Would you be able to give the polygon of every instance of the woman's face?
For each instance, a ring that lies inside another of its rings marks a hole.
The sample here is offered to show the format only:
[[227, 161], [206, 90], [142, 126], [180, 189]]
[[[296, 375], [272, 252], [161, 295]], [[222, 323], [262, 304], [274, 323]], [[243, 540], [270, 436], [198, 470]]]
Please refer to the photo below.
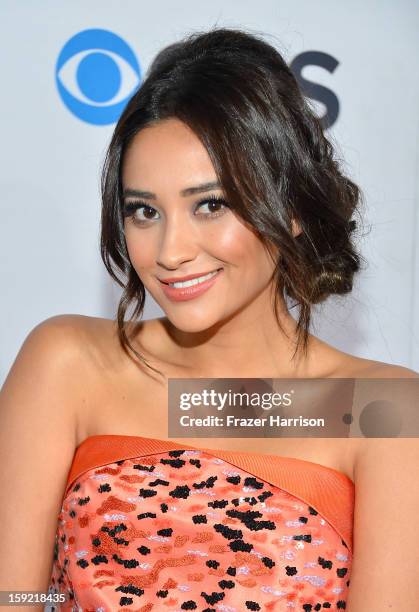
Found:
[[[247, 307], [254, 310], [255, 315], [266, 310], [274, 264], [257, 235], [223, 202], [207, 202], [212, 198], [224, 198], [223, 191], [219, 186], [209, 185], [217, 181], [215, 170], [204, 146], [188, 126], [176, 119], [167, 119], [138, 133], [126, 152], [122, 173], [125, 236], [130, 260], [141, 281], [175, 327], [184, 331], [194, 332], [201, 331], [221, 322]], [[169, 296], [162, 280], [198, 274], [203, 275], [221, 269], [205, 291], [199, 284], [201, 292], [190, 299], [182, 293], [178, 299]]]

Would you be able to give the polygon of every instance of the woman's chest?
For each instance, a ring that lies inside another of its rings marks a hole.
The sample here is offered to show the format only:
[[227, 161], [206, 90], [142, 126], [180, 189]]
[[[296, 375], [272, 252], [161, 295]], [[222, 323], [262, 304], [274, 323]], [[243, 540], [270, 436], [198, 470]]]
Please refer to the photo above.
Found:
[[194, 436], [169, 436], [169, 418], [168, 385], [151, 380], [143, 381], [124, 380], [120, 377], [111, 384], [97, 386], [94, 394], [89, 403], [91, 408], [79, 418], [78, 444], [90, 436], [102, 434], [115, 434], [173, 441], [196, 447], [275, 455], [300, 459], [327, 466], [343, 473], [353, 480], [358, 439], [344, 438], [284, 437], [279, 435], [267, 437], [264, 428], [260, 428], [260, 435], [252, 437], [239, 435], [240, 428], [229, 429], [227, 436], [224, 429], [222, 435], [213, 427], [194, 429]]

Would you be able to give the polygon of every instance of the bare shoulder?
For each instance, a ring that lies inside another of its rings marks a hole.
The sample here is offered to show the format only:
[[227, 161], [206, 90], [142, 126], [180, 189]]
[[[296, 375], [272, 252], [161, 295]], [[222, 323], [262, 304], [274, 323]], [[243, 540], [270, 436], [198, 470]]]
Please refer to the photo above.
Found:
[[[105, 371], [110, 373], [116, 370], [120, 372], [127, 367], [130, 361], [122, 347], [118, 335], [118, 326], [116, 321], [112, 319], [75, 314], [64, 314], [51, 317], [37, 326], [39, 328], [45, 328], [45, 334], [55, 338], [59, 336], [64, 340], [68, 340], [69, 346], [83, 354], [92, 367], [103, 373]], [[128, 337], [135, 340], [133, 345], [138, 350], [146, 355], [154, 354], [155, 344], [160, 336], [157, 332], [159, 327], [159, 319], [150, 319], [134, 322], [126, 321], [125, 330]]]
[[[331, 361], [334, 365], [330, 369], [333, 377], [342, 378], [367, 379], [419, 379], [419, 373], [404, 366], [359, 357], [341, 351], [333, 350]], [[345, 472], [357, 483], [357, 479], [364, 470], [365, 465], [362, 463], [366, 457], [373, 457], [375, 448], [383, 449], [387, 447], [393, 448], [398, 445], [406, 447], [413, 443], [405, 439], [379, 439], [360, 437], [352, 437], [345, 440], [349, 462]], [[336, 450], [338, 457], [342, 451], [342, 441], [339, 441]]]
[[388, 363], [380, 361], [357, 357], [346, 353], [342, 353], [341, 366], [341, 371], [344, 372], [344, 375], [352, 378], [419, 378], [419, 373], [411, 369], [401, 365]]
[[[20, 394], [30, 394], [31, 390], [38, 389], [39, 402], [44, 400], [44, 394], [55, 397], [59, 404], [53, 409], [67, 412], [68, 419], [77, 423], [79, 414], [88, 400], [88, 382], [92, 359], [95, 334], [91, 330], [94, 325], [91, 317], [80, 315], [64, 314], [50, 317], [35, 325], [27, 335], [11, 367], [2, 389], [3, 397], [10, 395], [14, 402]], [[33, 404], [39, 409], [47, 412], [48, 408], [37, 406], [37, 397], [33, 392]]]
[[[62, 319], [55, 324], [61, 325], [64, 330], [68, 327], [76, 345], [84, 357], [79, 361], [88, 371], [90, 375], [100, 381], [100, 385], [96, 385], [95, 399], [106, 394], [111, 387], [116, 386], [132, 385], [136, 390], [147, 380], [142, 377], [138, 362], [131, 352], [124, 350], [119, 339], [117, 322], [112, 319], [79, 315], [62, 315]], [[154, 348], [156, 320], [151, 319], [137, 322], [126, 322], [125, 327], [126, 334], [130, 339], [134, 348], [146, 357], [151, 357]], [[80, 376], [86, 376], [86, 369]]]
[[[64, 349], [73, 350], [81, 347], [81, 341], [85, 340], [91, 335], [92, 325], [96, 318], [77, 314], [60, 314], [48, 318], [35, 325], [25, 339], [25, 343], [37, 341], [44, 343], [52, 348], [56, 347], [60, 349], [60, 351]], [[90, 344], [85, 347], [89, 348]]]
[[40, 323], [31, 333], [36, 333], [43, 336], [46, 342], [58, 342], [61, 350], [72, 351], [79, 359], [78, 363], [84, 368], [90, 364], [93, 367], [102, 365], [104, 368], [106, 358], [113, 362], [117, 346], [116, 340], [117, 336], [115, 321], [109, 319], [78, 314], [64, 314], [51, 317]]
[[106, 388], [106, 373], [114, 363], [121, 363], [120, 356], [116, 356], [118, 345], [116, 339], [115, 322], [107, 319], [76, 314], [61, 314], [50, 317], [41, 322], [32, 329], [26, 338], [19, 354], [16, 359], [17, 362], [25, 361], [38, 364], [49, 378], [50, 384], [62, 384], [61, 410], [69, 410], [77, 421], [77, 430], [85, 415], [96, 402], [97, 394]]
[[419, 373], [407, 367], [401, 365], [388, 363], [381, 361], [360, 357], [350, 353], [340, 350], [336, 347], [316, 337], [312, 336], [313, 342], [313, 371], [316, 372], [316, 377], [357, 378], [419, 378]]
[[[71, 328], [71, 333], [75, 335], [76, 343], [83, 355], [80, 359], [77, 377], [82, 383], [84, 390], [84, 397], [79, 402], [77, 437], [78, 445], [89, 436], [101, 433], [111, 432], [116, 433], [135, 432], [144, 426], [143, 420], [144, 414], [141, 409], [143, 398], [153, 396], [157, 403], [163, 392], [161, 386], [156, 390], [154, 378], [146, 375], [137, 358], [128, 350], [124, 350], [119, 339], [117, 320], [103, 318], [73, 315], [64, 317], [60, 324]], [[154, 347], [154, 319], [127, 323], [125, 331], [134, 349], [149, 361]]]
[[[59, 337], [62, 342], [68, 344], [68, 350], [72, 350], [75, 357], [73, 361], [76, 375], [83, 382], [91, 404], [94, 409], [103, 403], [109, 395], [122, 390], [138, 392], [142, 385], [146, 380], [141, 374], [141, 370], [132, 354], [124, 350], [119, 339], [117, 322], [111, 319], [74, 314], [54, 316], [40, 324], [49, 329], [48, 334], [52, 337]], [[126, 322], [125, 331], [135, 349], [148, 358], [154, 346], [156, 319], [151, 319], [137, 322]]]
[[111, 321], [106, 319], [78, 314], [60, 314], [48, 318], [41, 322], [33, 329], [31, 333], [42, 331], [45, 336], [60, 337], [69, 341], [69, 346], [77, 347], [78, 343], [87, 341], [85, 348], [89, 351], [94, 345], [96, 340], [102, 335], [104, 331], [109, 330]]
[[42, 366], [47, 371], [58, 371], [63, 364], [67, 367], [71, 364], [76, 368], [85, 351], [82, 339], [82, 327], [81, 322], [84, 317], [77, 315], [56, 315], [42, 321], [33, 327], [26, 336], [12, 366], [8, 376], [31, 362], [33, 368]]
[[359, 376], [366, 378], [419, 378], [419, 373], [411, 369], [404, 366], [377, 361], [371, 361], [371, 362], [365, 365], [363, 369], [361, 367]]

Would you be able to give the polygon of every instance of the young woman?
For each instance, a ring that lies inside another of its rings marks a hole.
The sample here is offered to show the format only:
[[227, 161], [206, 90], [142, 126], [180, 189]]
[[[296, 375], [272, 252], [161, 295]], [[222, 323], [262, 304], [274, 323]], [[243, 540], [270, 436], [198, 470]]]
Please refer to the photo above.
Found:
[[[240, 438], [168, 439], [167, 379], [171, 378], [361, 378], [419, 377], [407, 368], [360, 358], [338, 350], [309, 333], [311, 307], [331, 295], [348, 293], [362, 261], [352, 239], [360, 198], [359, 188], [341, 172], [330, 145], [281, 55], [262, 39], [239, 30], [217, 29], [192, 35], [160, 52], [117, 124], [103, 170], [102, 258], [108, 271], [124, 289], [115, 321], [74, 315], [55, 316], [37, 325], [25, 340], [1, 392], [1, 520], [0, 585], [3, 590], [54, 590], [68, 597], [61, 610], [135, 610], [349, 610], [355, 612], [414, 609], [419, 596], [416, 578], [419, 532], [414, 518], [419, 502], [419, 488], [412, 476], [418, 471], [419, 451], [416, 439]], [[142, 322], [146, 288], [163, 310], [166, 316]], [[300, 307], [297, 320], [290, 315], [287, 299]]]

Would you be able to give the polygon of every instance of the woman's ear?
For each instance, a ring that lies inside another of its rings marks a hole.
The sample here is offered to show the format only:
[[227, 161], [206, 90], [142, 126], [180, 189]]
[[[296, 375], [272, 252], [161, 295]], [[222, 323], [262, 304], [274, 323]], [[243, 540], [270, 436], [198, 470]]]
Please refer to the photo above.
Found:
[[291, 221], [292, 227], [292, 231], [294, 238], [298, 236], [302, 231], [300, 224], [293, 218]]

